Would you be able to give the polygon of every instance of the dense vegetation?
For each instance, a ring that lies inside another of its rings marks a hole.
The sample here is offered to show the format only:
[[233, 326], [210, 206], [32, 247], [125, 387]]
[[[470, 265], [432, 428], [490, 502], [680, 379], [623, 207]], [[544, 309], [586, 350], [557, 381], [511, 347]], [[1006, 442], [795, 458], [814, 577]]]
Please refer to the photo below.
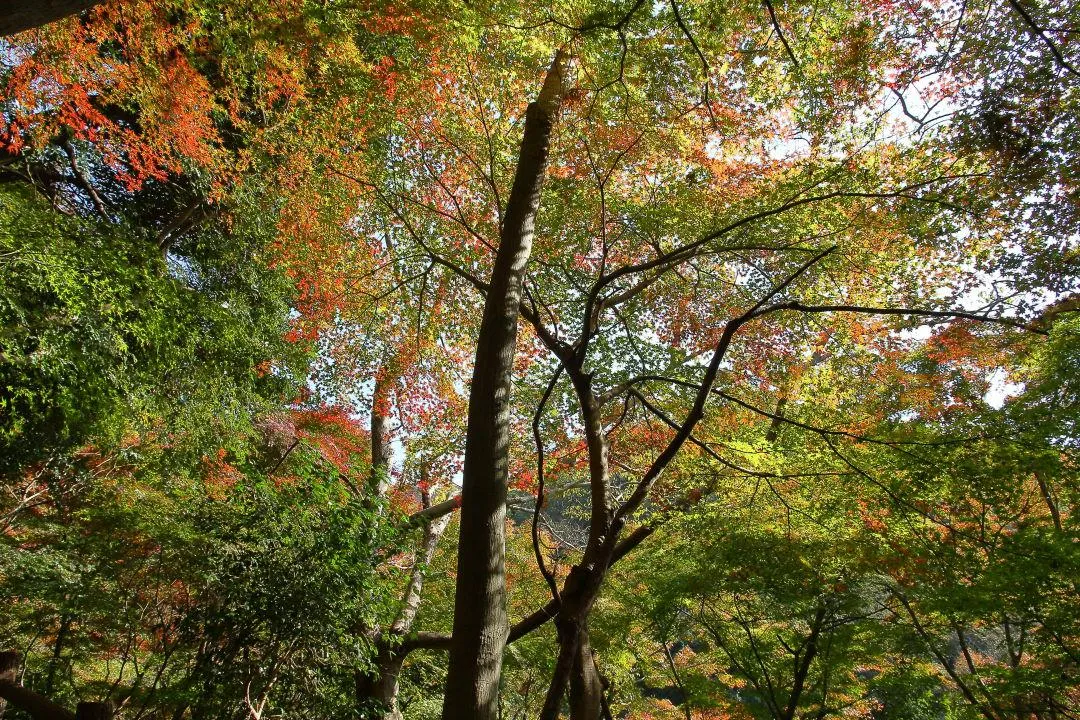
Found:
[[1036, 0], [559, 1], [547, 4], [358, 0], [76, 0], [0, 10], [0, 247], [0, 649], [16, 653], [18, 673], [0, 683], [4, 717], [30, 717], [16, 685], [64, 707], [107, 699], [119, 718], [544, 718], [1067, 720], [1080, 718], [1080, 317], [1080, 54], [1080, 6]]

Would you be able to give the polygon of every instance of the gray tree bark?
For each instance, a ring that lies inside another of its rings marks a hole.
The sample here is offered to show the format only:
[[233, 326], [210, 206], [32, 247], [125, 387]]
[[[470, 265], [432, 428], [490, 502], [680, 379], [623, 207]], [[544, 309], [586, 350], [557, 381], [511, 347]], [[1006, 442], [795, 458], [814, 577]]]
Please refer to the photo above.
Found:
[[511, 380], [524, 272], [530, 255], [536, 214], [547, 164], [551, 133], [565, 88], [569, 57], [560, 49], [549, 70], [538, 98], [527, 109], [523, 140], [486, 299], [477, 345], [470, 395], [464, 464], [454, 619], [443, 713], [444, 720], [496, 720], [502, 656], [509, 629], [505, 608], [504, 527], [509, 455], [509, 416]]
[[[356, 701], [364, 713], [376, 708], [383, 720], [400, 720], [402, 716], [397, 705], [398, 679], [404, 660], [411, 648], [402, 645], [402, 640], [410, 632], [421, 602], [424, 573], [434, 554], [439, 540], [450, 519], [450, 514], [459, 506], [456, 498], [433, 506], [426, 489], [423, 493], [423, 508], [408, 519], [410, 524], [424, 524], [423, 534], [397, 616], [385, 633], [372, 633], [372, 639], [378, 649], [374, 668], [368, 672], [358, 672], [356, 676]], [[372, 465], [368, 491], [377, 497], [383, 497], [389, 486], [389, 466], [391, 453], [389, 419], [386, 415], [389, 387], [385, 379], [379, 377], [374, 385], [370, 425]], [[426, 466], [422, 471], [424, 486], [427, 480]]]
[[425, 527], [425, 531], [398, 614], [388, 631], [377, 640], [378, 652], [375, 671], [359, 680], [358, 687], [359, 699], [367, 705], [372, 701], [382, 708], [382, 720], [401, 720], [402, 716], [397, 704], [398, 678], [404, 661], [412, 648], [401, 643], [410, 632], [420, 605], [425, 571], [434, 554], [441, 536], [452, 516], [448, 513], [437, 518]]
[[389, 419], [385, 414], [385, 406], [388, 401], [389, 389], [384, 379], [376, 378], [373, 395], [370, 425], [371, 451], [371, 468], [370, 489], [381, 498], [389, 487], [389, 465], [391, 453], [389, 425]]

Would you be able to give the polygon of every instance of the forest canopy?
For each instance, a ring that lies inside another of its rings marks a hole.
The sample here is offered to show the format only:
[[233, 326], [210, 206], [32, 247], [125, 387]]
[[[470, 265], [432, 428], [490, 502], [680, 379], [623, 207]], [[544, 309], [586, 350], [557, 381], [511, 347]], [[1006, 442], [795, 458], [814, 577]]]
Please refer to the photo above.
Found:
[[0, 7], [0, 615], [0, 716], [21, 719], [383, 719], [1042, 720], [1080, 720], [1080, 155], [1080, 8], [1070, 0], [556, 0], [545, 5], [447, 0], [67, 0]]

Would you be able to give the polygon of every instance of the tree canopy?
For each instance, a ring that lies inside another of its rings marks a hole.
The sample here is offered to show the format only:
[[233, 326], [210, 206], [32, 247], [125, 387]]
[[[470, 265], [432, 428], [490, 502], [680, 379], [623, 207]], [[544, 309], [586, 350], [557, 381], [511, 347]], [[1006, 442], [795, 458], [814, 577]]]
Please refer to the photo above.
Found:
[[107, 699], [122, 718], [681, 718], [1068, 719], [1080, 715], [1080, 534], [1077, 499], [1080, 62], [1072, 45], [1080, 13], [1074, 2], [939, 0], [508, 2], [281, 0], [112, 0], [0, 11], [0, 420], [0, 585], [11, 600], [0, 634], [20, 669], [0, 689], [18, 718], [24, 690], [65, 706]]

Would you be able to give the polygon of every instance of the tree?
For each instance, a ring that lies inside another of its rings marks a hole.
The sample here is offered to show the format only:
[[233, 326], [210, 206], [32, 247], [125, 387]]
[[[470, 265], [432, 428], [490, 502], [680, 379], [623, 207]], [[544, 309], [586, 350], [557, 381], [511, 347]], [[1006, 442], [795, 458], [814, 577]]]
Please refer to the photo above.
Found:
[[[553, 620], [556, 649], [540, 717], [599, 718], [611, 692], [610, 640], [595, 632], [612, 566], [645, 541], [694, 518], [731, 518], [730, 504], [749, 487], [767, 490], [756, 534], [720, 522], [725, 567], [739, 563], [741, 549], [781, 551], [840, 569], [816, 574], [783, 562], [735, 600], [721, 588], [670, 588], [708, 600], [709, 614], [656, 613], [650, 632], [676, 685], [690, 679], [673, 648], [691, 631], [714, 643], [772, 717], [837, 713], [834, 679], [843, 674], [843, 702], [870, 712], [878, 686], [851, 673], [855, 655], [881, 657], [866, 637], [886, 636], [910, 672], [886, 678], [893, 686], [957, 687], [941, 645], [950, 628], [960, 644], [996, 621], [964, 604], [1018, 582], [1001, 571], [997, 544], [960, 542], [927, 571], [900, 551], [929, 553], [938, 525], [920, 493], [939, 479], [963, 523], [981, 516], [983, 491], [1024, 480], [1024, 492], [998, 498], [1003, 511], [1042, 497], [1050, 520], [1067, 526], [1059, 473], [1028, 475], [1009, 460], [984, 476], [931, 472], [929, 460], [975, 470], [984, 457], [946, 449], [979, 422], [996, 367], [1015, 368], [1021, 349], [1071, 309], [1076, 288], [1073, 148], [1076, 77], [1062, 30], [1076, 12], [1011, 3], [965, 5], [626, 3], [550, 7], [357, 7], [314, 3], [266, 8], [267, 35], [297, 50], [281, 59], [261, 35], [217, 5], [184, 5], [163, 19], [145, 4], [129, 30], [107, 6], [70, 25], [60, 41], [27, 42], [10, 65], [4, 141], [30, 165], [9, 164], [61, 211], [113, 223], [123, 214], [156, 231], [158, 248], [182, 270], [201, 231], [190, 220], [223, 212], [222, 227], [238, 205], [230, 181], [261, 176], [277, 232], [267, 261], [295, 281], [288, 340], [319, 347], [315, 372], [297, 384], [370, 414], [372, 466], [364, 495], [405, 494], [432, 461], [442, 482], [452, 479], [464, 436], [463, 494], [452, 636], [415, 631], [415, 582], [437, 532], [424, 537], [401, 577], [402, 603], [351, 635], [376, 650], [374, 683], [392, 708], [396, 667], [413, 647], [449, 647], [445, 716], [494, 717], [505, 644]], [[529, 533], [540, 578], [551, 594], [509, 624], [504, 561], [507, 486], [536, 495]], [[981, 675], [990, 664], [973, 657], [966, 667], [988, 688], [973, 706], [1067, 698], [1042, 678], [1039, 692], [1017, 689], [1040, 674], [1018, 660], [998, 689]], [[813, 522], [788, 533], [780, 518], [825, 499], [844, 536], [885, 539], [870, 558], [823, 543]], [[452, 358], [472, 355], [469, 414], [457, 412], [466, 381], [433, 356], [439, 348]], [[1044, 552], [1045, 517], [1005, 545]], [[389, 463], [393, 413], [405, 457], [401, 475]], [[869, 592], [887, 622], [853, 622]], [[173, 112], [168, 77], [185, 78], [185, 112]], [[979, 580], [970, 598], [940, 590], [958, 576]], [[1016, 604], [1001, 624], [1038, 625]], [[896, 576], [868, 578], [875, 560]], [[823, 654], [825, 641], [850, 655]], [[723, 578], [723, 566], [695, 564]], [[221, 44], [220, 59], [199, 43]]]
[[102, 0], [49, 0], [43, 3], [22, 3], [6, 8], [0, 18], [0, 36], [9, 36], [50, 23], [68, 16], [85, 11], [100, 3]]
[[[137, 232], [96, 220], [59, 216], [27, 188], [4, 184], [0, 204], [3, 215], [3, 317], [8, 331], [3, 339], [3, 460], [0, 470], [8, 481], [20, 482], [27, 475], [63, 477], [69, 463], [88, 445], [109, 451], [130, 446], [132, 437], [156, 439], [162, 465], [192, 467], [205, 454], [242, 445], [256, 418], [296, 394], [296, 377], [303, 372], [306, 349], [283, 341], [288, 325], [290, 286], [280, 273], [255, 266], [234, 272], [236, 261], [268, 241], [259, 226], [239, 218], [230, 230], [218, 224], [205, 228], [188, 248], [186, 278], [169, 275], [157, 249]], [[278, 372], [258, 371], [274, 365]]]
[[[369, 658], [350, 641], [357, 625], [370, 624], [390, 599], [388, 585], [369, 561], [396, 546], [392, 529], [354, 488], [364, 468], [364, 433], [338, 410], [308, 408], [267, 424], [265, 436], [244, 456], [222, 449], [192, 474], [180, 474], [174, 466], [165, 478], [146, 458], [154, 448], [134, 444], [123, 454], [84, 449], [80, 462], [50, 486], [38, 489], [33, 503], [4, 516], [4, 542], [0, 550], [5, 592], [13, 603], [0, 628], [4, 641], [27, 657], [22, 684], [54, 698], [108, 698], [128, 717], [251, 717], [265, 714], [315, 712], [324, 717], [347, 715], [353, 707], [353, 672]], [[287, 456], [275, 439], [292, 434]]]
[[[288, 707], [303, 692], [333, 713], [343, 712], [340, 681], [348, 678], [345, 708], [355, 706], [354, 673], [372, 660], [356, 647], [360, 628], [376, 625], [382, 587], [369, 588], [369, 560], [397, 544], [364, 536], [389, 522], [371, 515], [389, 500], [370, 497], [355, 480], [363, 460], [346, 415], [324, 412], [306, 387], [315, 340], [342, 307], [340, 273], [354, 235], [342, 226], [349, 184], [322, 173], [320, 154], [357, 140], [353, 125], [346, 141], [327, 130], [344, 120], [375, 123], [375, 113], [357, 114], [366, 93], [383, 91], [393, 74], [372, 77], [368, 60], [387, 30], [373, 28], [363, 10], [328, 11], [325, 6], [246, 8], [263, 19], [256, 28], [228, 7], [193, 2], [163, 13], [152, 3], [115, 3], [42, 31], [12, 38], [4, 66], [3, 145], [11, 155], [4, 163], [5, 315], [4, 379], [5, 517], [13, 549], [26, 540], [26, 516], [40, 518], [60, 568], [107, 556], [145, 568], [157, 541], [162, 555], [190, 557], [193, 539], [223, 552], [187, 567], [161, 562], [145, 594], [126, 577], [98, 600], [131, 626], [121, 629], [103, 612], [66, 598], [71, 588], [94, 582], [98, 575], [79, 572], [9, 589], [26, 602], [62, 607], [49, 679], [67, 666], [99, 679], [98, 662], [120, 663], [113, 689], [139, 699], [136, 715], [160, 706], [210, 717]], [[122, 514], [113, 527], [153, 538], [127, 549], [59, 541], [96, 500], [104, 514], [116, 508], [98, 483], [131, 483], [174, 504], [185, 493], [204, 501], [205, 517], [180, 512], [171, 525]], [[303, 508], [304, 491], [278, 486], [279, 476], [302, 467], [312, 445], [333, 470], [334, 480], [303, 476], [309, 501], [320, 495], [343, 509], [322, 514]], [[128, 633], [113, 652], [81, 653], [81, 622], [109, 640]], [[144, 627], [154, 614], [133, 616], [124, 604], [144, 601], [161, 613], [161, 636]], [[277, 567], [274, 584], [229, 553]], [[293, 129], [324, 124], [319, 145], [298, 138]], [[205, 603], [203, 617], [174, 596], [178, 587]], [[324, 571], [335, 566], [347, 603], [326, 585]], [[197, 570], [220, 576], [219, 586], [186, 574]], [[15, 552], [4, 570], [38, 559]], [[28, 626], [20, 624], [7, 635], [23, 644]], [[50, 633], [54, 623], [45, 613], [37, 630]], [[138, 670], [130, 688], [123, 673], [133, 664]], [[311, 624], [290, 625], [294, 613], [302, 613]], [[325, 92], [327, 86], [354, 93], [348, 97]], [[320, 657], [316, 643], [335, 650]], [[51, 678], [43, 689], [62, 692]]]
[[503, 568], [505, 509], [510, 447], [510, 389], [523, 278], [531, 250], [535, 221], [547, 163], [551, 135], [566, 88], [569, 59], [562, 51], [557, 52], [537, 100], [529, 105], [519, 159], [503, 222], [479, 332], [471, 386], [462, 491], [462, 514], [458, 553], [458, 576], [454, 628], [443, 713], [445, 717], [496, 717], [502, 656], [509, 625], [505, 613], [505, 577]]
[[[714, 448], [716, 425], [702, 422], [709, 399], [720, 397], [737, 410], [761, 408], [727, 389], [740, 381], [752, 392], [780, 391], [805, 362], [802, 355], [821, 336], [839, 346], [867, 331], [887, 337], [905, 328], [872, 320], [818, 325], [817, 317], [834, 314], [903, 318], [992, 320], [1001, 299], [973, 312], [961, 306], [962, 291], [928, 301], [928, 282], [972, 253], [987, 260], [965, 280], [992, 269], [1019, 278], [998, 253], [984, 251], [1004, 229], [1002, 213], [970, 220], [967, 206], [1005, 209], [1016, 199], [989, 158], [968, 145], [940, 143], [956, 126], [932, 134], [900, 117], [921, 74], [951, 57], [931, 50], [930, 39], [958, 26], [955, 18], [928, 8], [913, 21], [886, 8], [868, 17], [844, 7], [797, 25], [803, 57], [797, 56], [774, 7], [753, 15], [725, 9], [723, 27], [703, 30], [673, 7], [599, 13], [578, 21], [547, 17], [538, 24], [575, 33], [573, 53], [590, 84], [578, 90], [578, 109], [553, 163], [545, 194], [560, 201], [538, 217], [540, 263], [527, 272], [525, 300], [519, 308], [538, 346], [550, 353], [544, 378], [533, 380], [534, 398], [550, 398], [561, 374], [570, 381], [574, 430], [553, 435], [582, 438], [579, 468], [592, 489], [589, 543], [561, 589], [549, 578], [559, 610], [560, 654], [543, 717], [557, 715], [568, 685], [576, 715], [593, 718], [599, 711], [599, 682], [588, 646], [586, 622], [627, 521], [661, 492], [660, 475], [671, 475], [685, 446], [713, 462], [739, 464]], [[414, 127], [404, 123], [397, 164], [408, 183], [379, 189], [378, 198], [431, 260], [492, 297], [475, 270], [491, 229], [505, 229], [497, 173], [504, 154], [489, 99], [454, 99], [445, 116], [418, 115]], [[721, 103], [709, 96], [713, 66], [705, 52], [726, 57], [715, 66], [739, 67], [740, 79]], [[780, 39], [750, 63], [735, 40], [748, 26]], [[650, 427], [657, 453], [650, 458], [641, 444], [622, 451], [618, 435]], [[608, 464], [616, 451], [622, 467], [641, 461], [641, 471], [613, 476]], [[704, 57], [706, 85], [681, 84]], [[727, 153], [696, 146], [695, 135], [731, 144]], [[727, 316], [727, 325], [694, 321], [695, 310]], [[469, 650], [475, 668], [498, 668], [486, 653]], [[761, 135], [775, 139], [773, 148], [737, 143]], [[898, 143], [885, 134], [899, 127], [915, 133]], [[965, 97], [944, 84], [938, 92], [961, 104]], [[685, 209], [708, 205], [711, 217], [692, 217]], [[947, 71], [965, 79], [970, 66], [954, 63]], [[803, 133], [806, 151], [784, 144]], [[462, 589], [478, 587], [474, 578], [460, 580]], [[647, 385], [661, 395], [650, 398], [639, 386]], [[890, 90], [889, 75], [904, 80]], [[488, 48], [499, 42], [493, 29]]]
[[[934, 659], [953, 692], [984, 718], [1014, 717], [1068, 712], [1076, 704], [1076, 607], [1064, 598], [1074, 594], [1077, 558], [1070, 513], [1061, 514], [1075, 493], [1075, 449], [1059, 423], [1074, 423], [1069, 374], [1048, 370], [1075, 340], [1075, 322], [1061, 318], [1055, 323], [1050, 339], [1022, 361], [1027, 387], [998, 411], [974, 415], [968, 430], [970, 440], [962, 444], [939, 441], [903, 470], [905, 504], [889, 511], [894, 518], [879, 528], [882, 540], [896, 551], [889, 561], [891, 593], [897, 618]], [[1037, 419], [1029, 413], [1037, 405]]]

